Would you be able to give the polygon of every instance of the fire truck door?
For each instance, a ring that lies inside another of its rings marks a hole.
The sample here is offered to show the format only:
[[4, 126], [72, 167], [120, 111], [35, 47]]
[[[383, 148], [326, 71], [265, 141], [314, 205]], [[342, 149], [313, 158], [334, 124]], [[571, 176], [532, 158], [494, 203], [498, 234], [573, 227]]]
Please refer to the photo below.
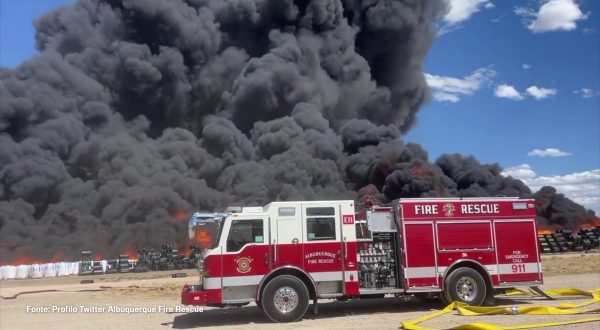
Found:
[[273, 221], [272, 219], [272, 232], [274, 233], [272, 241], [272, 259], [273, 269], [286, 265], [293, 266], [303, 269], [304, 265], [303, 250], [303, 228], [300, 219], [300, 214], [294, 210], [293, 216], [278, 217]]
[[[269, 265], [268, 261], [269, 243], [268, 217], [258, 216], [250, 216], [231, 220], [230, 226], [224, 227], [224, 234], [227, 234], [225, 248], [223, 252], [222, 266], [223, 278], [224, 298], [227, 292], [234, 296], [233, 287], [257, 285], [264, 274], [268, 273]], [[229, 287], [229, 291], [224, 289]]]
[[321, 294], [334, 294], [343, 292], [343, 252], [341, 226], [340, 206], [325, 203], [321, 204], [311, 204], [302, 204], [302, 211], [303, 225], [305, 234], [304, 255], [304, 268], [313, 278], [319, 287], [318, 289]]

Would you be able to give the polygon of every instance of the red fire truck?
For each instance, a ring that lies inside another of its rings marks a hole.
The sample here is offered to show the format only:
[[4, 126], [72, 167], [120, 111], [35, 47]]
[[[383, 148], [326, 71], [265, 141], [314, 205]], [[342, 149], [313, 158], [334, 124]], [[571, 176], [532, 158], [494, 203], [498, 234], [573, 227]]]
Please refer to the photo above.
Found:
[[373, 206], [355, 213], [354, 200], [273, 202], [263, 207], [240, 208], [238, 212], [220, 213], [196, 213], [190, 221], [190, 235], [199, 230], [214, 236], [211, 247], [204, 250], [198, 263], [199, 283], [184, 286], [181, 296], [182, 304], [225, 307], [243, 305], [253, 301], [275, 322], [297, 321], [304, 316], [312, 299], [317, 312], [317, 299], [327, 298], [350, 299], [381, 297], [387, 294], [440, 296], [445, 302], [460, 301], [475, 305], [492, 302], [496, 291], [519, 285], [537, 286], [542, 283], [542, 272], [537, 242], [534, 201], [514, 198], [445, 198], [441, 199], [400, 199], [386, 206]]

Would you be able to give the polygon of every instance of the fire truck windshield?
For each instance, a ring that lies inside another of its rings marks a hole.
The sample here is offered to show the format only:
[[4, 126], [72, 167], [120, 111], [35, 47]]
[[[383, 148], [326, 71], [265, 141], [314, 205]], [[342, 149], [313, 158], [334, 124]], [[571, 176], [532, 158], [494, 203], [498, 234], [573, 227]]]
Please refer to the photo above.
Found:
[[224, 219], [230, 214], [226, 213], [208, 213], [194, 212], [188, 222], [189, 239], [196, 244], [201, 246], [202, 250], [207, 249], [211, 249], [217, 246], [222, 230]]

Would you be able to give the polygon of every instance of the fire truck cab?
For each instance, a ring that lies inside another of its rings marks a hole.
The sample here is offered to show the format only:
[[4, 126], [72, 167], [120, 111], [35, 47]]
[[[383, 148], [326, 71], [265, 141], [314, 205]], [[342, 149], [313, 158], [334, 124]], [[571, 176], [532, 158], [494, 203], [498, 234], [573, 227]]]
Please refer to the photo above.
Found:
[[229, 213], [198, 213], [190, 221], [190, 236], [196, 230], [206, 230], [214, 237], [212, 245], [203, 251], [198, 263], [199, 283], [184, 286], [181, 296], [182, 305], [241, 306], [253, 301], [275, 322], [287, 322], [299, 320], [304, 316], [312, 299], [316, 310], [317, 298], [354, 299], [392, 295], [439, 295], [445, 302], [460, 301], [475, 305], [493, 301], [495, 290], [520, 285], [538, 285], [542, 283], [542, 273], [537, 241], [534, 201], [512, 198], [483, 198], [447, 199], [402, 199], [385, 206], [374, 206], [355, 212], [354, 200], [273, 202], [263, 207], [244, 207]]

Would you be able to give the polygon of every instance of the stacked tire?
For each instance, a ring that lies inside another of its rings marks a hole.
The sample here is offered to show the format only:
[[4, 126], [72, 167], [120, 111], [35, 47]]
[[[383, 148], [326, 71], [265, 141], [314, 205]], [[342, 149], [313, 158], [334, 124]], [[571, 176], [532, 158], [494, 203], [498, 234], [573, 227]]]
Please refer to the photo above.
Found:
[[121, 254], [119, 256], [117, 268], [119, 273], [128, 273], [129, 271], [129, 256], [126, 254]]
[[600, 238], [598, 236], [598, 232], [597, 228], [581, 228], [579, 231], [579, 235], [582, 237], [583, 245], [586, 250], [594, 248], [599, 246], [599, 242]]
[[585, 251], [584, 241], [583, 238], [579, 235], [574, 235], [572, 241], [572, 250], [575, 251], [580, 252]]
[[538, 239], [540, 246], [541, 252], [544, 253], [551, 253], [552, 251], [549, 246], [549, 244], [545, 234], [540, 234], [538, 235]]
[[[548, 242], [548, 249], [551, 250], [549, 251], [554, 253], [563, 251], [562, 245], [559, 245], [559, 244], [554, 235], [555, 234], [544, 234], [544, 239], [545, 237], [546, 242]], [[566, 243], [562, 243], [563, 245]]]
[[553, 234], [553, 238], [556, 243], [556, 247], [557, 246], [559, 251], [555, 251], [558, 252], [565, 252], [568, 250], [567, 243], [567, 239], [562, 232], [558, 232]]

